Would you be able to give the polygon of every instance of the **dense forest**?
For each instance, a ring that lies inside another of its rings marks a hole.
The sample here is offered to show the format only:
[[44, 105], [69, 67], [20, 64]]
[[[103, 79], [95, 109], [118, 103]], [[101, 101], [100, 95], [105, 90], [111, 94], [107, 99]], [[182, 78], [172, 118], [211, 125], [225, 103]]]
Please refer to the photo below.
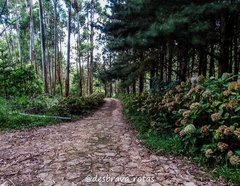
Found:
[[111, 67], [104, 77], [111, 79], [121, 79], [121, 83], [128, 93], [131, 87], [131, 92], [135, 93], [137, 83], [139, 92], [143, 92], [146, 88], [154, 91], [160, 88], [161, 83], [177, 80], [184, 81], [188, 78], [193, 76], [202, 75], [206, 77], [219, 77], [226, 72], [235, 74], [239, 74], [239, 1], [155, 1], [147, 0], [145, 1], [113, 1], [110, 6], [112, 11], [110, 20], [108, 21], [104, 30], [107, 34], [107, 45], [112, 55], [112, 62]]
[[[171, 82], [177, 80], [184, 81], [190, 77], [201, 75], [207, 77], [216, 76], [220, 77], [224, 72], [239, 74], [239, 60], [240, 56], [239, 47], [239, 1], [183, 1], [179, 2], [171, 1], [112, 1], [101, 3], [96, 0], [90, 1], [35, 1], [31, 0], [25, 1], [11, 1], [3, 0], [1, 4], [1, 34], [1, 95], [10, 96], [23, 93], [44, 92], [53, 95], [61, 95], [66, 97], [71, 94], [88, 95], [96, 91], [104, 91], [111, 96], [113, 92], [133, 92], [156, 91], [160, 89], [163, 83]], [[26, 78], [28, 82], [22, 79]]]
[[28, 128], [71, 120], [76, 120], [100, 106], [104, 103], [104, 97], [115, 97], [122, 101], [125, 115], [139, 133], [141, 138], [149, 148], [166, 153], [189, 156], [198, 164], [209, 168], [213, 174], [239, 185], [240, 163], [240, 33], [240, 0], [207, 0], [203, 1], [197, 0], [168, 1], [158, 0], [0, 0], [0, 130], [4, 130]]

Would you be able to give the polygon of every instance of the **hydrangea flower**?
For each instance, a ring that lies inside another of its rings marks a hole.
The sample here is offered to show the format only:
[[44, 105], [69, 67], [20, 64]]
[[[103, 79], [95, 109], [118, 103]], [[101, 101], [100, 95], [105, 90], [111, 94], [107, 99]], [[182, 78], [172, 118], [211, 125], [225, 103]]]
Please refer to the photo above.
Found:
[[211, 115], [211, 118], [213, 122], [218, 121], [222, 119], [222, 115], [219, 113], [215, 113]]
[[214, 153], [212, 149], [207, 149], [205, 153], [205, 156], [208, 158], [212, 157], [213, 153]]
[[220, 141], [217, 145], [218, 149], [222, 152], [223, 152], [228, 149], [229, 145], [225, 143], [221, 142]]
[[240, 163], [240, 157], [236, 156], [237, 155], [232, 155], [229, 159], [229, 160], [232, 166], [233, 165], [239, 165]]

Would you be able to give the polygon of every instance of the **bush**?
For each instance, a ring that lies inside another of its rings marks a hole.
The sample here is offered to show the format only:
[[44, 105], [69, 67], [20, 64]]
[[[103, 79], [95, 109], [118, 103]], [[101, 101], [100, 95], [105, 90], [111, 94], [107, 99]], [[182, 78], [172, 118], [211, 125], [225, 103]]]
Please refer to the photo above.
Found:
[[24, 95], [29, 96], [37, 93], [41, 93], [42, 91], [42, 87], [41, 83], [37, 78], [35, 74], [34, 70], [32, 66], [26, 66], [25, 68], [19, 67], [14, 67], [14, 68], [10, 66], [6, 63], [2, 64], [0, 59], [0, 96], [10, 97], [11, 96], [20, 96]]
[[[206, 80], [202, 77], [198, 77], [196, 84], [189, 89], [187, 89], [188, 85], [183, 83], [179, 88], [179, 93], [176, 95], [184, 94], [181, 98], [181, 114], [179, 118], [176, 122], [177, 128], [175, 128], [175, 132], [180, 136], [185, 144], [186, 150], [191, 151], [194, 153], [202, 153], [204, 156], [206, 161], [210, 163], [215, 163], [219, 164], [230, 163], [231, 166], [240, 166], [240, 93], [240, 82], [232, 81], [233, 77], [230, 77], [225, 73], [222, 78]], [[174, 111], [173, 107], [172, 114]], [[179, 104], [175, 102], [174, 104]]]
[[95, 94], [85, 97], [70, 96], [61, 100], [56, 104], [49, 109], [49, 112], [56, 114], [60, 116], [80, 115], [84, 114], [88, 112], [93, 109], [97, 108], [99, 106], [103, 103], [104, 95], [105, 94], [99, 93], [97, 94]]
[[100, 93], [98, 94], [94, 94], [90, 96], [86, 97], [74, 97], [74, 96], [58, 100], [57, 98], [53, 98], [46, 95], [40, 95], [33, 97], [25, 97], [27, 96], [18, 97], [11, 102], [7, 102], [5, 99], [0, 97], [0, 130], [20, 129], [25, 128], [29, 128], [43, 126], [61, 121], [60, 119], [56, 119], [53, 117], [37, 117], [29, 115], [21, 115], [20, 112], [31, 114], [51, 115], [60, 116], [75, 116], [79, 117], [86, 113], [87, 113], [101, 105], [103, 103], [104, 95]]
[[16, 97], [11, 103], [13, 111], [14, 110], [18, 110], [25, 113], [34, 114], [47, 114], [48, 110], [54, 105], [58, 103], [58, 98], [56, 97], [52, 97], [42, 94], [44, 95], [37, 95], [29, 97], [30, 96], [26, 96]]
[[182, 143], [182, 153], [190, 156], [212, 167], [219, 166], [224, 166], [229, 167], [229, 170], [239, 170], [240, 166], [240, 81], [233, 81], [235, 77], [225, 73], [221, 78], [217, 79], [213, 78], [207, 80], [202, 76], [178, 84], [163, 95], [156, 97], [146, 94], [136, 96], [132, 95], [121, 95], [119, 96], [123, 101], [126, 114], [129, 116], [129, 120], [135, 121], [135, 125], [138, 131], [150, 134], [154, 131], [159, 137], [165, 134], [173, 133]]
[[6, 101], [6, 100], [0, 97], [0, 125], [5, 124], [3, 123], [7, 122], [9, 110], [10, 110], [9, 106]]
[[56, 121], [57, 120], [46, 118], [39, 118], [28, 116], [22, 116], [18, 111], [14, 111], [13, 112], [12, 107], [5, 99], [1, 98], [0, 99], [0, 130], [7, 130], [16, 129], [29, 128], [43, 126]]

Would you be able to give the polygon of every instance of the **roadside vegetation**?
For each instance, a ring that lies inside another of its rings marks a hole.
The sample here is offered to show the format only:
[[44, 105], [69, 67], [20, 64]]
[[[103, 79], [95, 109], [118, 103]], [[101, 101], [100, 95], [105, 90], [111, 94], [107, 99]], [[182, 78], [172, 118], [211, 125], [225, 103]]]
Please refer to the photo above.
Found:
[[176, 85], [171, 88], [166, 87], [166, 90], [161, 94], [154, 96], [148, 94], [134, 95], [119, 95], [119, 98], [123, 101], [125, 114], [134, 127], [139, 133], [141, 138], [146, 144], [150, 148], [162, 153], [168, 153], [176, 155], [184, 155], [189, 157], [198, 164], [204, 166], [214, 176], [220, 177], [230, 181], [236, 184], [240, 182], [239, 173], [240, 175], [240, 81], [234, 81], [234, 77], [224, 73], [221, 78], [214, 78], [206, 79], [202, 76], [199, 76], [195, 79], [189, 80], [185, 82], [176, 83]]
[[45, 95], [41, 95], [34, 97], [30, 97], [26, 96], [16, 97], [13, 101], [8, 101], [4, 98], [0, 97], [0, 131], [18, 129], [30, 128], [44, 126], [51, 124], [59, 123], [65, 121], [72, 121], [78, 119], [87, 114], [91, 112], [95, 109], [102, 105], [104, 101], [105, 94], [99, 93], [97, 94], [93, 94], [89, 96], [83, 97], [75, 96], [71, 96], [67, 98], [62, 98], [52, 97]]

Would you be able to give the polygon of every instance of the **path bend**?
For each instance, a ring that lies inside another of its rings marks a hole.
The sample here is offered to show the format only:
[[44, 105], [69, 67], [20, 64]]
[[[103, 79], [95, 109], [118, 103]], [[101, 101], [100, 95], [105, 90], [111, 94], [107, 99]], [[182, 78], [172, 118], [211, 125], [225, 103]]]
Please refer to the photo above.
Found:
[[[0, 135], [0, 184], [23, 186], [76, 186], [93, 186], [97, 185], [104, 186], [122, 186], [126, 185], [139, 186], [168, 186], [181, 186], [193, 186], [197, 185], [204, 186], [217, 185], [215, 186], [227, 185], [220, 182], [210, 180], [206, 174], [190, 162], [170, 156], [158, 156], [153, 154], [137, 139], [136, 134], [123, 119], [121, 103], [115, 99], [106, 99], [104, 105], [90, 116], [75, 122], [39, 128], [30, 130], [5, 133]], [[111, 181], [103, 182], [108, 177], [112, 179]], [[100, 179], [98, 183], [96, 179]]]

